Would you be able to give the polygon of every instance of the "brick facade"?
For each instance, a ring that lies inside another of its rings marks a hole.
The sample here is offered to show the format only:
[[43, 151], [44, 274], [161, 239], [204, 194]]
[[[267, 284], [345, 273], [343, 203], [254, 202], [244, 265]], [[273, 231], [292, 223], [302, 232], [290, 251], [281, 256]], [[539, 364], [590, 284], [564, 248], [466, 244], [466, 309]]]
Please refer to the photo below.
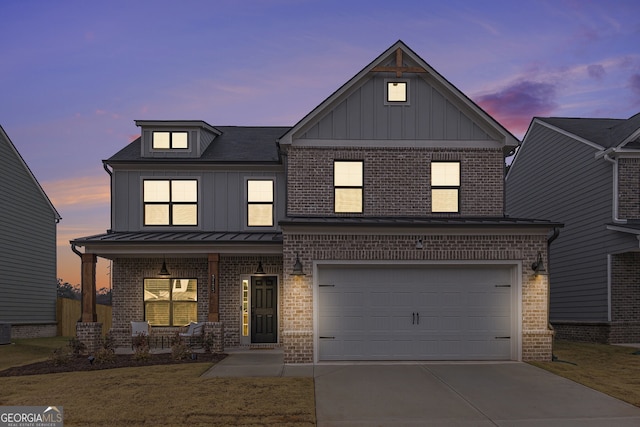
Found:
[[57, 335], [57, 322], [52, 323], [22, 324], [11, 324], [11, 337], [20, 339], [27, 338], [34, 338], [53, 337]]
[[418, 216], [423, 217], [431, 215], [430, 161], [461, 161], [460, 216], [503, 216], [503, 189], [504, 161], [500, 150], [480, 149], [441, 150], [429, 148], [317, 148], [291, 146], [289, 150], [288, 179], [288, 215], [333, 217], [345, 215], [334, 213], [333, 160], [363, 160], [364, 164], [364, 216], [398, 216], [405, 217]]
[[[285, 275], [284, 294], [281, 300], [285, 359], [288, 363], [313, 363], [313, 261], [325, 260], [382, 261], [489, 261], [498, 260], [522, 262], [522, 360], [551, 360], [552, 331], [548, 327], [548, 314], [547, 307], [548, 289], [546, 276], [533, 277], [530, 267], [540, 250], [546, 260], [547, 235], [427, 235], [423, 234], [409, 235], [375, 234], [322, 234], [284, 233], [284, 265], [293, 265], [297, 253], [307, 274], [303, 277]], [[423, 249], [417, 249], [415, 242], [420, 238], [423, 242]]]
[[[117, 258], [113, 264], [112, 294], [113, 322], [111, 332], [118, 346], [129, 346], [131, 342], [131, 332], [130, 321], [144, 321], [143, 282], [145, 278], [158, 277], [158, 273], [163, 262], [163, 258]], [[210, 331], [225, 334], [221, 346], [226, 347], [235, 347], [240, 345], [241, 275], [250, 276], [255, 272], [258, 262], [262, 262], [265, 273], [280, 277], [282, 273], [282, 257], [278, 255], [261, 257], [255, 256], [242, 256], [222, 255], [220, 260], [217, 284], [220, 294], [220, 322], [220, 326], [211, 326]], [[194, 278], [198, 280], [198, 322], [207, 322], [209, 310], [209, 296], [208, 259], [204, 258], [166, 258], [167, 268], [173, 278]], [[166, 346], [175, 333], [185, 331], [185, 327], [154, 327], [152, 333], [152, 346]], [[282, 283], [278, 294], [282, 294]]]
[[640, 188], [640, 158], [618, 158], [618, 217], [621, 219], [640, 219], [640, 191], [637, 190]]

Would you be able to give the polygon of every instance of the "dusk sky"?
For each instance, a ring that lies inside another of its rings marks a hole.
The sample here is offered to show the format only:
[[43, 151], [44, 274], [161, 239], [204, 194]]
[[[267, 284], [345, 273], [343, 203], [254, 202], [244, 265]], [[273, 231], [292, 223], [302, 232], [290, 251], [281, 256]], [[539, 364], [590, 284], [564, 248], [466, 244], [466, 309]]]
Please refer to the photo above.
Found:
[[[104, 232], [109, 226], [109, 181], [101, 163], [139, 135], [133, 120], [203, 120], [212, 125], [261, 125], [292, 126], [396, 41], [401, 39], [422, 58], [520, 139], [534, 116], [627, 118], [640, 111], [640, 4], [637, 0], [443, 1], [315, 0], [47, 1], [0, 1], [0, 85], [0, 123], [62, 216], [58, 229], [58, 277], [74, 285], [80, 282], [80, 260], [70, 249], [70, 239]], [[97, 288], [108, 286], [107, 262], [99, 261]]]

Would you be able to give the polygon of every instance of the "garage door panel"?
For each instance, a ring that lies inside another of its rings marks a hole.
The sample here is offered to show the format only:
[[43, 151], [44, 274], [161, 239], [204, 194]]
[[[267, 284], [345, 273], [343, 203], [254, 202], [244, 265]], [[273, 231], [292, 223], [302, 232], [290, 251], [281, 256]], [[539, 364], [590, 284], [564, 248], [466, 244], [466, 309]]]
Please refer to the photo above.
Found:
[[327, 266], [319, 269], [318, 307], [319, 335], [332, 337], [332, 340], [319, 339], [319, 360], [487, 360], [511, 358], [511, 332], [513, 325], [511, 304], [512, 294], [510, 268], [463, 267], [455, 268], [399, 266], [391, 267], [380, 266], [363, 268]]

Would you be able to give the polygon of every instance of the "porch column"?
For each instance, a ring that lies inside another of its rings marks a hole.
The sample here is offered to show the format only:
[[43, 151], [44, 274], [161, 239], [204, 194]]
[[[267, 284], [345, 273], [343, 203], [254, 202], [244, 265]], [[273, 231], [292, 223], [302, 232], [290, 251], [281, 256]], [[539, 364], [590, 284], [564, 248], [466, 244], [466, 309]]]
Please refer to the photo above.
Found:
[[82, 299], [82, 307], [81, 322], [97, 322], [96, 303], [96, 269], [97, 257], [95, 254], [85, 253], [81, 255], [82, 263], [81, 289]]
[[219, 268], [219, 254], [208, 254], [209, 292], [209, 305], [208, 322], [219, 322], [219, 295], [220, 291]]

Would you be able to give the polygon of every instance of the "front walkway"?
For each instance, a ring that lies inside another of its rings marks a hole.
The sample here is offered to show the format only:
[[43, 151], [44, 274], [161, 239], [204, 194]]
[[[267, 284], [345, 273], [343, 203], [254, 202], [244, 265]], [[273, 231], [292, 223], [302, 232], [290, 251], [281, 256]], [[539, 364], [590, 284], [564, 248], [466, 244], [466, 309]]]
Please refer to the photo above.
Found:
[[313, 365], [296, 365], [284, 364], [284, 357], [282, 349], [228, 349], [224, 352], [229, 355], [201, 376], [206, 377], [313, 377]]

